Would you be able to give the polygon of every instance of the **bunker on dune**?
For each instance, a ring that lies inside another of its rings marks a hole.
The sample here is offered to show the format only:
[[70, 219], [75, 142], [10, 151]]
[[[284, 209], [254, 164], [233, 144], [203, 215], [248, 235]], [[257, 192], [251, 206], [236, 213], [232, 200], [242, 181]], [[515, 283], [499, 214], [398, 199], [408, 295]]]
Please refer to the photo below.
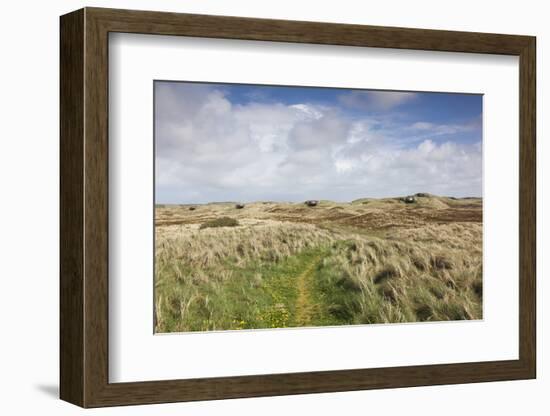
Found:
[[408, 204], [415, 203], [417, 202], [417, 200], [415, 196], [408, 196], [401, 198], [402, 201]]

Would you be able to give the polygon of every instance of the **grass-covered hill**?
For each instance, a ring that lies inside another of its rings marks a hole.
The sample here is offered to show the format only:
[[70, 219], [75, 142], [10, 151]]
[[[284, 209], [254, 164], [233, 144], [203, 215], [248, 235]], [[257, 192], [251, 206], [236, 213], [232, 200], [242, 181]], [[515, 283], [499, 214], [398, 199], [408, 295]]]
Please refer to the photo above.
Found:
[[346, 203], [321, 201], [314, 207], [302, 203], [254, 202], [238, 208], [234, 202], [198, 205], [165, 205], [156, 207], [156, 275], [155, 279], [156, 331], [161, 332], [239, 329], [475, 319], [480, 319], [482, 311], [482, 201], [479, 197], [460, 199], [421, 194], [408, 203], [402, 198], [361, 199]]

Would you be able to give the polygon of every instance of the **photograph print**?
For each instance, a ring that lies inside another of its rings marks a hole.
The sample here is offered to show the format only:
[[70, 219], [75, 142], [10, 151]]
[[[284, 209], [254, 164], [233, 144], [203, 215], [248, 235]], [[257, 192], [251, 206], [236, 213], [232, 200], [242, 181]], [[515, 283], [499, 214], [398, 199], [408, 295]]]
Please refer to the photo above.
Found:
[[267, 329], [470, 320], [482, 319], [483, 292], [482, 221], [482, 94], [372, 90], [316, 87], [154, 81], [155, 211], [154, 333]]

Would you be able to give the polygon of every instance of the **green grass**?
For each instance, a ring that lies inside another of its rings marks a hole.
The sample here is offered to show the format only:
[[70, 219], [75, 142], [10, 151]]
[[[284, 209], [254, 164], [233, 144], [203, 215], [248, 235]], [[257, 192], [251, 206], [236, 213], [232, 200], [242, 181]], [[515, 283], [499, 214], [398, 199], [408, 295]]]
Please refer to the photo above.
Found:
[[[365, 218], [367, 226], [355, 225], [354, 221], [342, 222], [340, 217], [331, 222], [322, 216], [316, 224], [266, 219], [260, 215], [275, 215], [267, 207], [252, 222], [245, 216], [237, 220], [221, 215], [208, 221], [204, 213], [175, 212], [174, 217], [181, 218], [185, 215], [201, 220], [189, 224], [160, 226], [156, 233], [155, 314], [157, 332], [174, 332], [249, 329], [473, 319], [482, 319], [482, 227], [480, 223], [455, 222], [444, 224], [409, 221], [407, 226], [368, 228], [374, 217]], [[399, 215], [411, 215], [412, 210], [401, 209]]]
[[[474, 268], [450, 274], [454, 265], [449, 259], [433, 254], [423, 260], [418, 253], [401, 264], [393, 259], [391, 250], [384, 243], [366, 242], [362, 239], [347, 239], [303, 249], [292, 255], [283, 257], [264, 255], [242, 264], [237, 256], [227, 257], [220, 263], [205, 267], [199, 272], [180, 261], [170, 262], [158, 270], [157, 299], [162, 324], [160, 332], [173, 332], [246, 329], [384, 323], [473, 319], [481, 316], [481, 271]], [[299, 300], [300, 278], [307, 278], [307, 293]], [[308, 308], [306, 322], [297, 307]], [[365, 261], [370, 261], [373, 266], [365, 268]], [[380, 261], [381, 255], [389, 258]], [[402, 252], [407, 247], [398, 247]], [[308, 305], [304, 306], [304, 296]], [[224, 269], [224, 275], [218, 275]]]
[[[230, 270], [231, 278], [224, 281], [207, 280], [190, 283], [183, 279], [176, 284], [162, 285], [163, 281], [173, 281], [161, 277], [156, 287], [158, 300], [162, 305], [162, 314], [163, 332], [170, 332], [267, 328], [279, 328], [299, 326], [296, 320], [296, 306], [298, 295], [297, 278], [312, 261], [327, 254], [327, 248], [320, 247], [305, 250], [295, 255], [276, 262], [252, 262], [242, 266], [231, 260], [226, 261], [225, 268]], [[323, 302], [323, 294], [319, 292], [311, 294], [317, 310], [311, 325], [344, 324], [348, 321], [331, 316], [329, 305]], [[182, 274], [190, 273], [183, 264], [173, 264], [169, 269], [160, 270], [159, 274], [173, 273], [176, 269]], [[180, 304], [182, 299], [187, 299], [184, 305]]]
[[225, 227], [234, 227], [239, 225], [239, 222], [235, 219], [228, 217], [221, 217], [211, 220], [210, 220], [200, 225], [200, 229], [210, 228]]
[[[481, 317], [481, 271], [476, 260], [447, 257], [436, 253], [431, 247], [425, 251], [412, 252], [411, 247], [401, 243], [390, 246], [383, 240], [376, 239], [366, 244], [361, 239], [338, 241], [332, 245], [330, 255], [320, 264], [316, 280], [318, 289], [323, 295], [323, 302], [330, 304], [332, 314], [349, 324], [361, 324], [474, 319]], [[371, 267], [364, 267], [369, 258]]]

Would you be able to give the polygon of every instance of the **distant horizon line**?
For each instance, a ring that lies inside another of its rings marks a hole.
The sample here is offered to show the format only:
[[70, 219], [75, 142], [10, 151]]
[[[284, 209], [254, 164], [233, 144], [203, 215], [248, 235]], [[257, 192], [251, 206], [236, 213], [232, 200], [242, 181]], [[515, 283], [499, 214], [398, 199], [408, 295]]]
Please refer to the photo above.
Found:
[[[352, 200], [313, 199], [315, 198], [299, 200], [281, 200], [269, 199], [247, 200], [207, 201], [209, 202], [159, 202], [155, 201], [155, 205], [202, 205], [215, 204], [258, 203], [267, 203], [271, 202], [278, 203], [302, 203], [309, 200], [319, 201], [320, 202], [325, 201], [339, 203], [349, 203], [361, 200], [374, 199], [378, 200], [387, 199], [397, 199], [409, 196], [422, 197], [427, 198], [432, 197], [456, 199], [483, 199], [483, 196], [475, 196], [471, 195], [465, 196], [454, 196], [440, 195], [428, 193], [415, 193], [413, 194], [409, 194], [397, 196], [379, 197], [366, 197], [356, 198]], [[423, 194], [428, 196], [422, 196], [418, 194]]]

